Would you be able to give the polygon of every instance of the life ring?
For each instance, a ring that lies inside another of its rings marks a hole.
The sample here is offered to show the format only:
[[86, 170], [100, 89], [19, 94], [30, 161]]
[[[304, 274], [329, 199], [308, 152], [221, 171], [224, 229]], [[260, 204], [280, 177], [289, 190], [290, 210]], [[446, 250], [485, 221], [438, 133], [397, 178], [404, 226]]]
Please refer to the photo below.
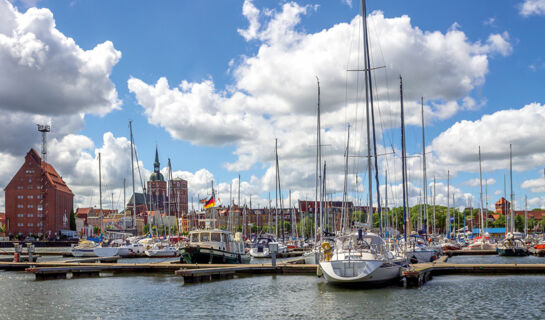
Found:
[[321, 245], [321, 246], [324, 251], [324, 253], [326, 261], [330, 261], [331, 259], [332, 252], [332, 248], [329, 242], [323, 242]]

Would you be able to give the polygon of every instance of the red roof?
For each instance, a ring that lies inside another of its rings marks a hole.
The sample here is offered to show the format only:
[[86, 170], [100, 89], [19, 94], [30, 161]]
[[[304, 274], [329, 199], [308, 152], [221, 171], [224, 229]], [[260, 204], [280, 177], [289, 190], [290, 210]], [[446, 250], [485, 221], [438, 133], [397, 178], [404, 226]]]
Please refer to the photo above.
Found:
[[51, 184], [58, 190], [74, 195], [73, 194], [72, 192], [62, 178], [56, 171], [53, 166], [46, 162], [42, 161], [42, 168], [45, 170], [46, 176]]
[[88, 216], [92, 209], [91, 207], [87, 208], [77, 208], [75, 214], [76, 216], [80, 218], [84, 218]]

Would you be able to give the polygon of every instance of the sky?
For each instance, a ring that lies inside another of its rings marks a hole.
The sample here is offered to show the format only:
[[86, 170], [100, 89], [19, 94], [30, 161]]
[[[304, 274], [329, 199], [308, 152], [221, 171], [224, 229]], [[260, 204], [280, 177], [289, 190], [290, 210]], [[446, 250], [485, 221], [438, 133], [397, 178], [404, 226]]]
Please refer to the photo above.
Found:
[[[241, 204], [264, 207], [275, 197], [274, 145], [277, 138], [283, 204], [287, 207], [290, 189], [292, 202], [315, 198], [317, 79], [320, 80], [322, 154], [327, 167], [326, 186], [330, 199], [342, 199], [347, 131], [350, 127], [348, 197], [359, 204], [366, 204], [367, 194], [365, 97], [361, 72], [346, 71], [363, 68], [361, 2], [355, 0], [291, 1], [143, 1], [92, 1], [0, 0], [0, 154], [0, 185], [5, 187], [19, 168], [30, 147], [41, 151], [41, 138], [35, 127], [38, 122], [53, 126], [48, 138], [48, 162], [52, 163], [75, 194], [75, 207], [98, 206], [98, 152], [102, 157], [103, 201], [107, 207], [123, 207], [123, 182], [131, 186], [129, 124], [132, 120], [137, 157], [137, 192], [152, 171], [156, 146], [159, 151], [162, 173], [167, 174], [167, 159], [171, 159], [173, 176], [188, 180], [190, 202], [210, 194], [212, 180], [222, 204], [229, 204], [231, 187], [235, 198], [240, 174]], [[542, 33], [545, 28], [545, 0], [432, 1], [368, 0], [367, 5], [371, 59], [373, 74], [380, 189], [383, 204], [387, 174], [389, 205], [401, 205], [400, 116], [399, 76], [403, 77], [408, 156], [409, 195], [411, 206], [423, 200], [421, 102], [423, 96], [428, 203], [447, 204], [447, 199], [457, 207], [480, 205], [478, 148], [482, 157], [484, 205], [492, 209], [504, 192], [504, 180], [510, 198], [509, 144], [513, 151], [513, 190], [516, 209], [523, 209], [526, 196], [529, 208], [545, 208], [545, 143], [543, 125], [545, 121], [545, 44]], [[4, 193], [0, 194], [0, 211], [4, 208]], [[447, 198], [447, 178], [450, 186]]]

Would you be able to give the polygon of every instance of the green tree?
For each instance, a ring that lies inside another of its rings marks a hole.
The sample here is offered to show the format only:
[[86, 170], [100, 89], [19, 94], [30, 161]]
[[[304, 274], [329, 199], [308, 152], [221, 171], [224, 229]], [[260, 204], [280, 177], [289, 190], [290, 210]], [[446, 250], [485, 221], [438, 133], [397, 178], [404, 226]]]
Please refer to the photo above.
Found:
[[97, 235], [100, 233], [100, 227], [98, 226], [93, 226], [93, 232], [96, 236]]
[[150, 224], [146, 224], [143, 228], [143, 232], [144, 234], [148, 234], [150, 231]]
[[73, 208], [72, 209], [70, 213], [69, 224], [70, 222], [70, 230], [75, 231], [76, 231], [76, 225], [75, 214]]
[[307, 238], [311, 237], [314, 231], [314, 222], [311, 218], [307, 216], [302, 219], [298, 224], [297, 222], [297, 227], [300, 233], [301, 228], [303, 227], [302, 234], [303, 237]]

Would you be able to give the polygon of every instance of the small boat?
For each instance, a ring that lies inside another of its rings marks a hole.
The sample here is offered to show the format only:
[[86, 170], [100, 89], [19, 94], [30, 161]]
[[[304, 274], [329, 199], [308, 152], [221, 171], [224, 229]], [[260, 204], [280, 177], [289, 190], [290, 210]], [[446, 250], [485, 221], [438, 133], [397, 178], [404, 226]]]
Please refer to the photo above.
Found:
[[77, 244], [79, 245], [74, 246], [71, 251], [73, 256], [76, 257], [95, 257], [97, 256], [94, 251], [94, 248], [98, 247], [97, 246], [97, 244], [93, 241], [86, 240], [82, 240]]
[[496, 250], [497, 245], [496, 244], [491, 242], [488, 236], [485, 235], [484, 237], [476, 237], [473, 241], [467, 248], [467, 250]]
[[[269, 243], [277, 243], [277, 242], [272, 235], [262, 235], [256, 237], [253, 242], [250, 251], [250, 255], [254, 258], [270, 258], [271, 256], [269, 248]], [[278, 253], [283, 253], [287, 252], [287, 247], [279, 242], [278, 244]]]
[[99, 257], [112, 257], [117, 255], [119, 247], [104, 246], [102, 245], [94, 248], [94, 254]]
[[436, 250], [429, 247], [426, 242], [425, 238], [417, 234], [413, 234], [408, 237], [406, 249], [403, 245], [400, 245], [401, 248], [404, 248], [406, 256], [410, 263], [420, 263], [431, 262], [435, 260], [439, 257], [439, 252]]
[[233, 238], [230, 232], [225, 230], [215, 229], [208, 230], [197, 230], [189, 232], [189, 242], [180, 247], [181, 263], [191, 263], [230, 264], [245, 264], [250, 262], [250, 256], [245, 253], [244, 246], [240, 232], [237, 232]]
[[500, 256], [526, 256], [530, 254], [528, 250], [521, 239], [516, 238], [512, 233], [508, 233], [505, 240], [497, 246], [496, 251]]
[[374, 233], [367, 233], [363, 234], [360, 230], [349, 235], [338, 237], [335, 244], [335, 250], [332, 249], [331, 245], [327, 242], [322, 243], [322, 248], [324, 252], [324, 260], [319, 263], [320, 268], [327, 282], [331, 284], [355, 284], [369, 286], [388, 283], [399, 279], [400, 275], [401, 269], [406, 263], [406, 259], [396, 259], [393, 253], [388, 250], [383, 239]]
[[177, 248], [165, 242], [157, 242], [153, 244], [145, 251], [145, 255], [151, 257], [174, 257], [178, 256], [179, 253]]

